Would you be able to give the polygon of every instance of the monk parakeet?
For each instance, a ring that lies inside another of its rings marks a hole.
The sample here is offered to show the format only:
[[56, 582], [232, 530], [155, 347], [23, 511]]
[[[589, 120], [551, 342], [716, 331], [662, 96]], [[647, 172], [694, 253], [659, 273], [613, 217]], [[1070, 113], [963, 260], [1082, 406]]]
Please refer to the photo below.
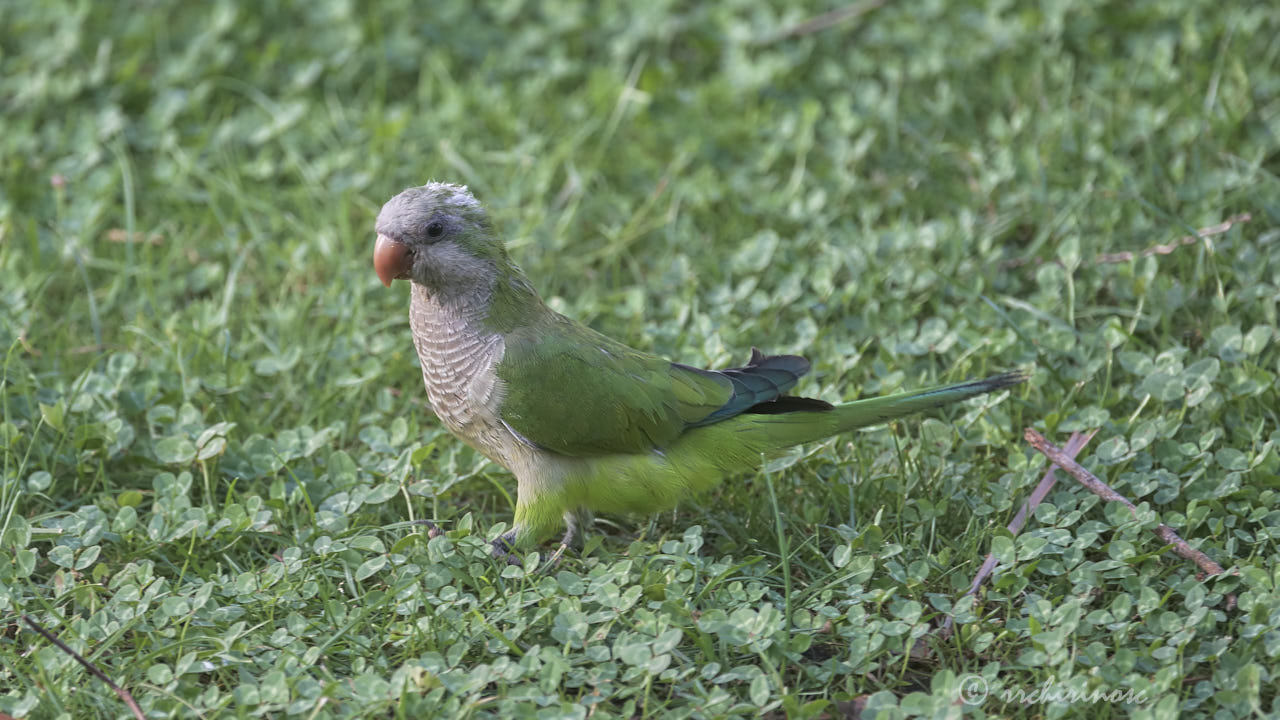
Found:
[[384, 204], [376, 220], [375, 271], [385, 286], [395, 279], [411, 280], [410, 325], [431, 406], [445, 426], [456, 436], [514, 474], [519, 488], [513, 528], [494, 543], [494, 554], [511, 558], [510, 549], [539, 541], [565, 525], [561, 552], [594, 513], [652, 513], [673, 507], [682, 497], [708, 488], [721, 479], [758, 468], [762, 455], [997, 390], [1024, 381], [1026, 373], [1010, 372], [980, 380], [840, 404], [786, 395], [811, 366], [800, 356], [752, 354], [745, 366], [720, 370], [699, 369], [635, 350], [550, 309], [509, 255], [482, 206], [464, 185], [432, 183], [404, 190]]

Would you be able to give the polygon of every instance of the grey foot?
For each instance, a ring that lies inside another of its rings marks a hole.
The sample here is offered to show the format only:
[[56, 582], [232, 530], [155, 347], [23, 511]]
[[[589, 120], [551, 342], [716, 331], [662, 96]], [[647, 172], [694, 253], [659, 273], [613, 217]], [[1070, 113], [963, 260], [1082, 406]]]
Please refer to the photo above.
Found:
[[507, 564], [522, 567], [523, 563], [519, 556], [514, 553], [514, 544], [517, 532], [513, 529], [495, 539], [491, 544], [492, 547], [491, 554], [496, 559], [504, 560]]
[[559, 566], [564, 553], [569, 547], [573, 547], [577, 538], [577, 532], [575, 524], [570, 523], [557, 548], [543, 569], [547, 571]]
[[442, 529], [437, 526], [434, 522], [424, 519], [417, 520], [412, 523], [414, 525], [425, 525], [428, 529], [428, 537], [433, 538], [442, 535], [443, 533]]
[[586, 510], [581, 510], [574, 512], [565, 512], [564, 519], [567, 528], [558, 547], [551, 557], [545, 569], [549, 570], [558, 566], [562, 559], [564, 553], [567, 549], [580, 547], [583, 534], [587, 525], [593, 522], [593, 516]]

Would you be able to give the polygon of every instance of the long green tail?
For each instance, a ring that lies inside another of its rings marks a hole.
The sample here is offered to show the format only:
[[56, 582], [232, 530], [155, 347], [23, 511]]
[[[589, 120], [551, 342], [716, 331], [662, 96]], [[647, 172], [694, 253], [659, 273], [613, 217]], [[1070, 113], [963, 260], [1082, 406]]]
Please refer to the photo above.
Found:
[[761, 454], [770, 455], [786, 448], [877, 424], [1021, 383], [1030, 376], [1026, 371], [1013, 371], [974, 381], [855, 401], [832, 407], [806, 408], [774, 413], [744, 413], [715, 424], [691, 430], [667, 451], [665, 459], [677, 468], [695, 490], [721, 475], [749, 471], [758, 466]]
[[831, 407], [804, 407], [778, 413], [745, 413], [713, 425], [686, 433], [682, 438], [698, 453], [721, 456], [721, 468], [747, 469], [758, 461], [758, 455], [870, 426], [1021, 383], [1030, 375], [1024, 371], [1013, 371], [978, 380], [881, 397], [864, 399]]
[[546, 502], [545, 513], [530, 507], [516, 515], [530, 538], [545, 535], [557, 524], [563, 507], [579, 505], [603, 512], [652, 512], [671, 507], [689, 492], [700, 492], [728, 476], [749, 472], [759, 466], [762, 455], [772, 455], [788, 447], [851, 431], [1018, 384], [1027, 379], [1028, 372], [1014, 371], [974, 381], [887, 396], [860, 400], [832, 407], [820, 401], [786, 397], [713, 424], [691, 428], [669, 447], [642, 454], [621, 454], [594, 458], [566, 483], [573, 495]]
[[1026, 371], [1012, 371], [982, 379], [917, 391], [860, 400], [836, 406], [832, 411], [837, 417], [837, 432], [845, 432], [882, 423], [917, 412], [949, 404], [1018, 384], [1030, 377]]

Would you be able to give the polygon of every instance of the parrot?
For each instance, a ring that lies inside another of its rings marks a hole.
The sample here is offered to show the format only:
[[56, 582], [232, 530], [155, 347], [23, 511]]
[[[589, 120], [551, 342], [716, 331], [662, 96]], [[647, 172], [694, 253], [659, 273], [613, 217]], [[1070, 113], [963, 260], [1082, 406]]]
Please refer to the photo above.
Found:
[[483, 206], [464, 185], [432, 182], [404, 190], [383, 204], [375, 222], [374, 271], [384, 287], [399, 279], [410, 281], [409, 322], [430, 407], [450, 433], [513, 474], [518, 488], [513, 524], [492, 543], [492, 555], [520, 565], [513, 551], [540, 543], [564, 528], [555, 560], [578, 540], [597, 514], [650, 514], [674, 508], [682, 498], [704, 492], [725, 478], [751, 472], [767, 457], [789, 448], [1016, 385], [1029, 377], [1019, 369], [977, 380], [837, 404], [788, 394], [811, 367], [805, 357], [764, 354], [754, 347], [744, 366], [714, 370], [690, 366], [637, 350], [550, 309], [512, 258]]

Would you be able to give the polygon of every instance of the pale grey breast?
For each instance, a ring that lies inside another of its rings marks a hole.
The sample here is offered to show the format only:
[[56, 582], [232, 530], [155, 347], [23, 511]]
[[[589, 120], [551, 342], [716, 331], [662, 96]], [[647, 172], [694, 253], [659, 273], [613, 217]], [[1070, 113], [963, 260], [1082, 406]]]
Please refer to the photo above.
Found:
[[464, 298], [442, 302], [414, 282], [410, 310], [411, 327], [429, 399], [436, 414], [450, 431], [497, 462], [507, 464], [510, 447], [514, 440], [503, 424], [498, 413], [502, 393], [501, 382], [494, 371], [505, 349], [502, 336], [484, 328], [481, 322], [485, 306], [484, 297]]

